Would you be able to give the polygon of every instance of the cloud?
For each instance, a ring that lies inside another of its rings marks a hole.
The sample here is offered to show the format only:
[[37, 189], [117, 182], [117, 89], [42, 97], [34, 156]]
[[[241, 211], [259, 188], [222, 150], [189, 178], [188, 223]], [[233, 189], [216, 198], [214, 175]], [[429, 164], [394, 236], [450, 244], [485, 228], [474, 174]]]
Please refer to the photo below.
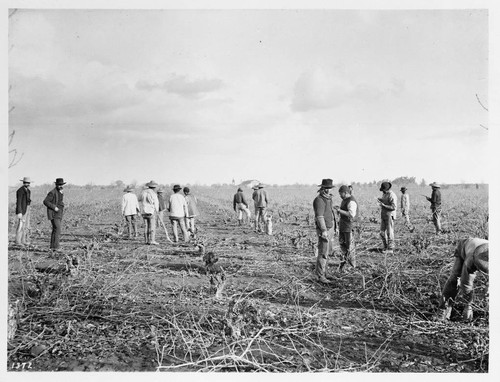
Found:
[[189, 98], [197, 98], [206, 93], [217, 91], [223, 87], [223, 81], [219, 79], [201, 79], [191, 80], [186, 76], [173, 74], [169, 80], [159, 83], [153, 83], [142, 80], [137, 82], [136, 88], [140, 90], [147, 90], [149, 91], [157, 89]]
[[337, 108], [346, 103], [359, 102], [372, 102], [378, 100], [383, 96], [390, 95], [395, 96], [400, 94], [405, 90], [405, 86], [404, 82], [398, 79], [393, 79], [387, 83], [379, 79], [375, 79], [372, 83], [349, 81], [349, 76], [341, 72], [326, 72], [320, 69], [315, 69], [301, 73], [295, 84], [292, 98], [291, 109], [297, 112], [306, 112], [316, 110]]
[[339, 106], [344, 100], [346, 96], [352, 92], [352, 87], [341, 78], [330, 75], [321, 70], [317, 69], [311, 71], [303, 72], [295, 83], [294, 91], [291, 108], [295, 111], [304, 112], [312, 110], [335, 108]]
[[125, 83], [88, 82], [84, 85], [80, 84], [66, 84], [54, 79], [46, 79], [17, 76], [12, 82], [12, 87], [10, 93], [10, 105], [15, 107], [13, 112], [11, 122], [15, 124], [37, 124], [46, 122], [63, 122], [67, 121], [78, 122], [78, 118], [89, 120], [99, 119], [103, 120], [107, 117], [112, 117], [113, 113], [125, 108], [129, 108], [141, 102], [140, 94], [135, 94]]

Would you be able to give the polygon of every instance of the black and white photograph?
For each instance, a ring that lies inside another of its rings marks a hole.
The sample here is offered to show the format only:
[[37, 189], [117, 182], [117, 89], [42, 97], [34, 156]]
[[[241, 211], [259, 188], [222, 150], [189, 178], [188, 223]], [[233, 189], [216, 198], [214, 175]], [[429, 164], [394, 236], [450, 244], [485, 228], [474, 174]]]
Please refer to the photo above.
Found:
[[4, 165], [2, 326], [5, 337], [4, 380], [18, 380], [49, 372], [56, 378], [71, 378], [85, 371], [84, 378], [115, 378], [116, 372], [169, 372], [179, 379], [198, 373], [280, 373], [338, 373], [380, 377], [388, 373], [431, 373], [442, 377], [479, 375], [489, 381], [497, 374], [494, 340], [498, 340], [498, 282], [489, 279], [489, 232], [498, 226], [498, 120], [498, 43], [497, 11], [490, 1], [428, 2], [352, 1], [270, 2], [6, 1], [3, 11]]

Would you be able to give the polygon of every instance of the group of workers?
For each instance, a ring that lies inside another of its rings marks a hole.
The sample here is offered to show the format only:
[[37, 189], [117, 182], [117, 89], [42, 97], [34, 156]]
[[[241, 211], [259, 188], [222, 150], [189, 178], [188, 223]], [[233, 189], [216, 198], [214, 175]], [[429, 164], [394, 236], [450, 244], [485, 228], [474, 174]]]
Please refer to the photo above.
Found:
[[[341, 185], [338, 190], [341, 200], [340, 206], [333, 206], [332, 196], [333, 180], [324, 178], [319, 186], [318, 195], [313, 202], [318, 240], [317, 248], [316, 275], [321, 283], [328, 284], [332, 282], [326, 276], [326, 267], [327, 259], [333, 252], [333, 242], [334, 236], [338, 231], [340, 251], [340, 261], [338, 269], [341, 273], [348, 262], [352, 267], [356, 267], [356, 259], [353, 232], [359, 212], [358, 203], [352, 194], [352, 186]], [[455, 261], [448, 279], [444, 285], [439, 305], [437, 319], [450, 319], [452, 310], [460, 290], [464, 305], [461, 317], [466, 320], [471, 320], [473, 315], [472, 305], [473, 295], [473, 285], [477, 270], [488, 274], [489, 266], [489, 247], [488, 240], [479, 238], [469, 238], [459, 240], [454, 253]], [[397, 196], [391, 189], [393, 185], [389, 182], [382, 182], [380, 189], [382, 196], [377, 201], [381, 209], [380, 235], [383, 245], [381, 251], [387, 254], [392, 254], [394, 250], [394, 221], [396, 217]], [[425, 198], [431, 203], [432, 219], [438, 236], [442, 232], [441, 223], [441, 200], [440, 185], [432, 182], [432, 195]], [[402, 187], [401, 207], [406, 226], [413, 232], [414, 228], [410, 221], [409, 214], [409, 198], [406, 187]]]
[[[318, 191], [319, 195], [313, 200], [313, 207], [315, 215], [316, 229], [318, 235], [316, 273], [320, 283], [331, 283], [326, 276], [326, 260], [333, 251], [333, 237], [338, 232], [340, 251], [340, 258], [339, 271], [343, 271], [346, 264], [356, 267], [355, 247], [353, 233], [359, 214], [359, 203], [352, 194], [352, 185], [341, 185], [338, 190], [341, 201], [340, 206], [334, 206], [332, 191], [334, 187], [332, 179], [323, 179]], [[394, 250], [394, 223], [396, 218], [397, 202], [397, 196], [392, 190], [392, 184], [388, 182], [382, 182], [380, 188], [383, 195], [376, 200], [381, 209], [380, 234], [383, 246], [380, 251], [391, 255]], [[431, 209], [433, 213], [433, 219], [436, 229], [436, 235], [442, 232], [440, 220], [441, 212], [441, 202], [440, 185], [432, 182], [432, 196], [427, 198], [431, 203]], [[414, 228], [410, 221], [409, 212], [410, 202], [406, 187], [402, 187], [401, 210], [406, 224], [412, 233]]]
[[[252, 199], [254, 203], [254, 213], [255, 211], [254, 227], [256, 232], [264, 232], [265, 223], [264, 218], [266, 214], [266, 209], [269, 203], [269, 198], [263, 183], [260, 183], [251, 188], [253, 189]], [[233, 198], [233, 209], [237, 214], [237, 218], [239, 225], [245, 224], [251, 224], [251, 213], [242, 188], [240, 186]], [[244, 213], [245, 217], [242, 217]]]
[[[168, 237], [168, 234], [163, 219], [164, 210], [169, 212], [169, 218], [172, 224], [175, 243], [179, 241], [178, 226], [182, 232], [182, 238], [186, 242], [196, 233], [195, 218], [199, 213], [196, 196], [191, 195], [189, 188], [175, 185], [167, 203], [163, 196], [163, 189], [158, 189], [158, 184], [152, 180], [146, 184], [138, 198], [134, 191], [134, 185], [129, 185], [124, 190], [121, 206], [121, 212], [128, 229], [128, 235], [129, 239], [138, 237], [137, 223], [139, 214], [144, 220], [145, 227], [144, 236], [145, 244], [154, 245], [160, 244], [156, 241], [156, 230], [157, 226], [163, 226]], [[49, 191], [43, 202], [47, 210], [47, 216], [52, 226], [50, 245], [50, 250], [56, 252], [60, 250], [61, 223], [63, 218], [64, 208], [64, 187], [66, 183], [63, 178], [57, 178], [53, 189]], [[17, 222], [15, 243], [22, 246], [29, 245], [31, 192], [30, 187], [32, 182], [29, 177], [22, 178], [23, 185], [16, 191], [16, 214]]]
[[156, 228], [163, 226], [168, 239], [168, 234], [163, 219], [164, 211], [169, 212], [169, 220], [171, 220], [174, 237], [173, 242], [179, 242], [179, 236], [178, 228], [180, 227], [184, 243], [189, 241], [190, 237], [195, 235], [196, 231], [195, 222], [195, 217], [199, 215], [196, 196], [192, 195], [188, 187], [183, 188], [179, 185], [173, 185], [173, 194], [169, 196], [168, 203], [165, 203], [162, 189], [158, 189], [158, 184], [152, 180], [146, 184], [139, 197], [133, 192], [134, 188], [131, 184], [125, 188], [122, 200], [122, 215], [125, 219], [127, 224], [129, 238], [138, 237], [136, 216], [140, 214], [144, 220], [145, 225], [144, 236], [145, 244], [152, 245], [160, 245], [156, 240]]
[[[199, 215], [197, 200], [190, 192], [189, 188], [176, 185], [166, 204], [163, 195], [163, 189], [158, 189], [158, 184], [152, 180], [146, 184], [138, 198], [134, 191], [134, 186], [130, 185], [124, 189], [121, 211], [127, 225], [129, 238], [138, 238], [137, 215], [141, 214], [145, 224], [144, 240], [147, 245], [159, 245], [156, 239], [156, 227], [163, 225], [168, 239], [168, 233], [163, 221], [164, 210], [168, 212], [172, 225], [175, 243], [179, 241], [178, 227], [180, 227], [185, 243], [196, 233], [195, 217]], [[340, 262], [338, 270], [342, 272], [346, 264], [356, 267], [356, 257], [353, 233], [359, 213], [359, 205], [352, 193], [352, 185], [341, 185], [338, 190], [341, 200], [340, 205], [334, 206], [332, 191], [334, 187], [332, 179], [323, 179], [313, 203], [318, 240], [317, 245], [316, 275], [321, 283], [328, 284], [332, 283], [326, 276], [327, 258], [333, 254], [333, 238], [338, 232], [340, 251]], [[443, 290], [440, 307], [444, 318], [448, 318], [460, 287], [466, 303], [462, 317], [469, 320], [473, 317], [471, 307], [473, 284], [476, 270], [488, 273], [488, 241], [484, 239], [470, 238], [459, 242], [455, 251], [455, 264]], [[380, 235], [383, 245], [382, 252], [392, 254], [394, 250], [394, 223], [396, 216], [397, 197], [390, 182], [382, 182], [380, 188], [382, 196], [376, 199], [381, 209]], [[57, 178], [53, 189], [49, 191], [43, 202], [47, 210], [47, 216], [52, 226], [50, 249], [57, 252], [60, 246], [61, 225], [64, 209], [64, 178]], [[32, 182], [29, 177], [23, 177], [23, 186], [16, 191], [16, 244], [24, 246], [29, 244], [31, 192], [29, 187]], [[269, 200], [264, 184], [261, 183], [253, 187], [252, 198], [255, 212], [254, 227], [256, 232], [263, 232], [265, 224], [264, 219]], [[432, 218], [437, 234], [441, 234], [441, 200], [440, 185], [432, 182], [432, 195], [426, 198], [431, 204]], [[251, 222], [251, 213], [241, 187], [233, 197], [233, 207], [240, 225]], [[405, 224], [412, 233], [414, 228], [410, 221], [409, 210], [410, 204], [406, 187], [401, 187], [401, 209]]]

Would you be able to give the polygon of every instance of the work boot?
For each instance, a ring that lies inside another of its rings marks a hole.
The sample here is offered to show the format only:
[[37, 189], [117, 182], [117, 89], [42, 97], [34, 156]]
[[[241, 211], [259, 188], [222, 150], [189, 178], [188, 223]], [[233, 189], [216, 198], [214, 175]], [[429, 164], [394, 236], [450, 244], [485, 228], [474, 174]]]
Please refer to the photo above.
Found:
[[331, 284], [332, 282], [326, 278], [327, 277], [323, 275], [319, 276], [318, 274], [318, 280], [320, 283], [327, 284]]

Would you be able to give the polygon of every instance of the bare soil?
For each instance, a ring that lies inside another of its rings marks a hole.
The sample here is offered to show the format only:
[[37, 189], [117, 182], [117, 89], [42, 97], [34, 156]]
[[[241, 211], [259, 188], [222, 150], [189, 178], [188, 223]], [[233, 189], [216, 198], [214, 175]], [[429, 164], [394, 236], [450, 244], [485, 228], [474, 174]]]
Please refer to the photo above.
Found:
[[[335, 254], [329, 261], [330, 286], [319, 283], [314, 276], [314, 245], [316, 241], [311, 211], [299, 208], [294, 212], [282, 206], [274, 206], [274, 235], [256, 233], [250, 226], [239, 226], [228, 206], [223, 206], [209, 195], [199, 197], [203, 217], [199, 218], [197, 240], [187, 243], [168, 243], [162, 227], [157, 229], [158, 246], [145, 245], [142, 238], [128, 239], [120, 226], [119, 207], [113, 192], [97, 202], [73, 204], [63, 219], [62, 252], [49, 252], [50, 226], [41, 207], [33, 208], [31, 246], [22, 249], [13, 243], [14, 227], [11, 220], [9, 251], [9, 301], [14, 308], [17, 331], [8, 344], [7, 370], [28, 371], [265, 371], [292, 372], [318, 371], [425, 372], [488, 372], [489, 340], [487, 277], [478, 275], [474, 320], [468, 324], [459, 320], [460, 303], [449, 322], [435, 320], [439, 293], [451, 267], [454, 240], [467, 232], [467, 228], [452, 230], [451, 222], [445, 235], [435, 236], [425, 214], [414, 216], [414, 223], [424, 229], [412, 233], [401, 224], [396, 225], [397, 248], [393, 256], [380, 253], [376, 214], [365, 211], [357, 237], [357, 267], [341, 274], [337, 270], [338, 259]], [[217, 255], [227, 278], [220, 298], [216, 298], [204, 265], [200, 244]]]

